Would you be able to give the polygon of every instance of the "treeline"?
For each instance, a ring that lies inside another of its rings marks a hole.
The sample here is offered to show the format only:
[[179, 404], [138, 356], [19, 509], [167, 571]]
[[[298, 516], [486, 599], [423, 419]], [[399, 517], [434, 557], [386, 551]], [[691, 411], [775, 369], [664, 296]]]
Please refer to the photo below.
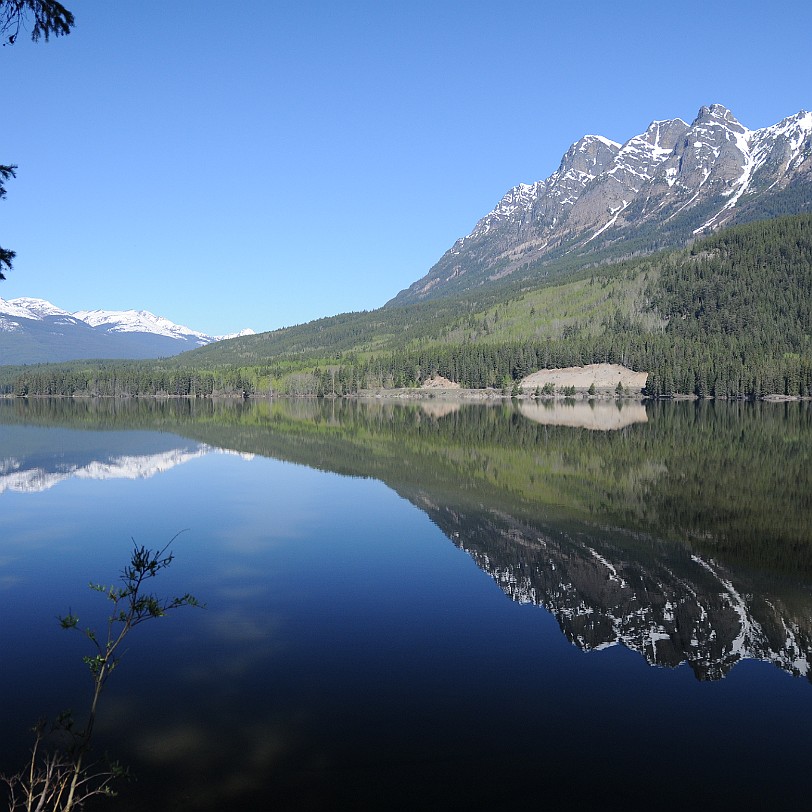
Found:
[[255, 392], [253, 378], [239, 369], [229, 369], [216, 372], [195, 370], [159, 370], [142, 361], [137, 364], [109, 364], [98, 367], [76, 367], [72, 364], [42, 365], [19, 369], [12, 377], [0, 382], [0, 393], [21, 397], [34, 396], [126, 397], [135, 396], [206, 397], [217, 395], [236, 395], [247, 396]]
[[812, 395], [812, 359], [808, 356], [776, 353], [741, 341], [690, 341], [675, 343], [670, 336], [639, 332], [631, 325], [621, 333], [608, 333], [598, 337], [578, 336], [540, 343], [518, 342], [494, 344], [434, 345], [419, 350], [395, 352], [331, 369], [296, 376], [296, 386], [289, 394], [344, 395], [367, 389], [417, 386], [432, 375], [440, 375], [467, 388], [509, 388], [534, 370], [600, 363], [621, 364], [636, 371], [650, 371], [645, 393], [651, 396], [671, 396], [677, 394], [695, 394], [701, 397], [734, 398], [756, 398], [771, 394], [806, 397]]
[[353, 395], [367, 389], [415, 387], [437, 374], [470, 389], [496, 388], [512, 390], [523, 377], [536, 370], [600, 363], [621, 364], [636, 371], [650, 371], [645, 395], [665, 398], [676, 394], [693, 394], [702, 397], [754, 399], [772, 394], [806, 397], [812, 396], [812, 360], [808, 353], [781, 353], [757, 342], [721, 337], [675, 341], [667, 334], [644, 333], [628, 323], [624, 329], [599, 336], [574, 335], [564, 339], [537, 342], [504, 342], [496, 344], [428, 345], [422, 348], [384, 353], [361, 359], [355, 353], [319, 367], [273, 375], [275, 368], [264, 365], [212, 371], [183, 370], [161, 371], [142, 365], [137, 368], [115, 367], [93, 370], [72, 368], [68, 365], [32, 367], [18, 371], [10, 380], [0, 384], [0, 393], [21, 396], [68, 396], [113, 397], [146, 396], [192, 397], [268, 395], [277, 394], [312, 397]]

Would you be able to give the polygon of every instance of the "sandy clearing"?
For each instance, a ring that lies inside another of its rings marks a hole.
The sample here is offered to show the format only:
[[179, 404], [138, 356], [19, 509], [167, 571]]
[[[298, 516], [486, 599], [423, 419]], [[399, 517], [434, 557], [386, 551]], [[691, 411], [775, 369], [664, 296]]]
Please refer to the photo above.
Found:
[[421, 388], [424, 389], [460, 389], [460, 384], [441, 376], [435, 376], [423, 382]]
[[587, 390], [594, 383], [596, 389], [600, 390], [615, 389], [620, 381], [625, 391], [640, 391], [645, 387], [648, 376], [648, 372], [636, 372], [621, 365], [613, 364], [591, 364], [586, 366], [539, 370], [521, 379], [519, 386], [528, 392], [534, 391], [537, 387], [541, 388], [549, 382], [557, 388], [573, 386], [577, 389]]

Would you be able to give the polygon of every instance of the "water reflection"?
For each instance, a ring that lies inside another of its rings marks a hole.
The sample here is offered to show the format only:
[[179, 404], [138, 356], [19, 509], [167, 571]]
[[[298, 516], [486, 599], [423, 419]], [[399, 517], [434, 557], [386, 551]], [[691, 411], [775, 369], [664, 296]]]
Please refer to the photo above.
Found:
[[7, 426], [2, 429], [2, 444], [0, 448], [0, 494], [6, 491], [21, 492], [42, 492], [70, 479], [90, 479], [97, 480], [150, 478], [178, 466], [211, 453], [231, 453], [203, 443], [188, 441], [176, 436], [144, 432], [87, 432], [57, 431], [48, 439], [48, 447], [40, 447], [40, 439], [25, 427]]
[[24, 764], [32, 719], [81, 704], [87, 686], [78, 645], [54, 628], [54, 615], [69, 606], [85, 620], [100, 608], [84, 584], [113, 577], [130, 540], [165, 539], [184, 527], [170, 590], [191, 591], [207, 602], [208, 610], [170, 619], [136, 640], [104, 696], [98, 743], [134, 769], [140, 781], [121, 790], [116, 809], [228, 810], [371, 808], [500, 808], [522, 806], [606, 808], [607, 786], [625, 809], [681, 807], [685, 796], [664, 789], [663, 771], [639, 768], [654, 753], [702, 787], [703, 803], [718, 808], [768, 807], [778, 783], [788, 807], [802, 808], [807, 789], [796, 780], [812, 759], [810, 668], [812, 556], [812, 425], [808, 405], [649, 404], [642, 420], [607, 432], [539, 422], [509, 404], [468, 404], [295, 402], [14, 402], [0, 402], [0, 455], [6, 473], [92, 471], [110, 477], [129, 459], [156, 475], [137, 479], [68, 478], [49, 490], [0, 492], [0, 580], [4, 620], [0, 707], [0, 767]]
[[595, 528], [593, 533], [542, 530], [500, 513], [466, 515], [419, 498], [418, 502], [459, 548], [464, 549], [513, 601], [545, 606], [556, 618], [565, 636], [582, 650], [595, 651], [621, 644], [643, 656], [651, 665], [675, 667], [686, 661], [699, 679], [720, 679], [741, 659], [765, 660], [796, 676], [811, 678], [812, 638], [812, 604], [809, 589], [733, 570], [691, 552], [687, 548]]
[[[767, 660], [793, 675], [810, 677], [812, 536], [811, 426], [809, 409], [799, 406], [709, 408], [677, 403], [647, 409], [643, 404], [520, 404], [518, 408], [379, 403], [365, 405], [302, 400], [269, 404], [133, 404], [132, 410], [102, 406], [102, 424], [117, 429], [100, 432], [65, 428], [78, 423], [86, 428], [92, 414], [85, 403], [74, 412], [62, 401], [51, 411], [42, 403], [21, 415], [18, 405], [0, 404], [0, 491], [38, 491], [70, 477], [148, 477], [221, 448], [250, 457], [254, 453], [356, 476], [379, 478], [420, 508], [514, 600], [542, 605], [554, 615], [567, 639], [586, 651], [622, 644], [655, 665], [674, 666], [687, 661], [699, 679], [719, 679], [742, 659]], [[262, 636], [267, 630], [236, 625], [238, 633]], [[47, 441], [29, 423], [51, 426]], [[151, 423], [179, 434], [146, 432]], [[777, 449], [783, 454], [780, 466], [769, 464]]]
[[548, 403], [520, 401], [518, 407], [520, 412], [524, 417], [544, 425], [584, 428], [595, 431], [614, 431], [638, 423], [644, 423], [648, 420], [645, 407], [642, 403], [634, 401], [592, 401], [582, 402], [552, 401]]

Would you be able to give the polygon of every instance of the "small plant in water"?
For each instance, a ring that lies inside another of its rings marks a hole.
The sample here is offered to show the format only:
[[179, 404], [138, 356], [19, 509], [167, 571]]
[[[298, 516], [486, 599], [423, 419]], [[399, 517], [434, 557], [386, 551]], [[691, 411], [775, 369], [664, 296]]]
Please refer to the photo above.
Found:
[[62, 629], [79, 631], [91, 642], [91, 654], [83, 658], [93, 680], [93, 691], [87, 718], [83, 727], [77, 728], [71, 713], [64, 713], [52, 723], [39, 722], [34, 728], [35, 740], [29, 764], [14, 776], [2, 776], [2, 781], [9, 787], [9, 812], [77, 812], [95, 795], [115, 796], [112, 786], [114, 779], [127, 773], [119, 764], [89, 763], [90, 749], [100, 695], [108, 679], [120, 662], [122, 643], [133, 629], [146, 621], [164, 616], [170, 611], [185, 606], [200, 606], [198, 599], [188, 593], [178, 597], [159, 597], [147, 591], [149, 582], [172, 563], [175, 554], [168, 550], [175, 538], [157, 552], [134, 543], [130, 561], [121, 572], [118, 585], [108, 586], [92, 583], [89, 588], [106, 596], [112, 605], [103, 630], [80, 627], [78, 617], [71, 612], [58, 618]]

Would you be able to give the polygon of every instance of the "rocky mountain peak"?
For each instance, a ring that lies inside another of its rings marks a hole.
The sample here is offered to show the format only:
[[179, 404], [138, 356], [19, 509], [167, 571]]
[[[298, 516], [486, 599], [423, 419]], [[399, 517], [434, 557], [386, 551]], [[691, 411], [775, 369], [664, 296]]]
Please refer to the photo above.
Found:
[[426, 275], [396, 297], [393, 303], [403, 303], [463, 290], [502, 278], [521, 268], [524, 272], [567, 255], [569, 260], [598, 250], [628, 253], [683, 245], [700, 234], [736, 222], [745, 222], [774, 212], [793, 213], [812, 209], [812, 114], [802, 111], [770, 127], [750, 131], [723, 104], [703, 105], [690, 126], [680, 118], [653, 121], [644, 132], [622, 144], [599, 135], [586, 135], [574, 143], [563, 156], [558, 169], [548, 179], [513, 187], [490, 213], [481, 218], [471, 234], [458, 240]]
[[721, 147], [729, 143], [735, 145], [740, 151], [746, 149], [746, 138], [750, 135], [750, 130], [743, 126], [732, 114], [729, 110], [721, 105], [716, 104], [709, 107], [702, 107], [687, 133], [685, 137], [687, 141], [702, 142], [715, 147]]
[[741, 127], [741, 125], [733, 115], [731, 111], [723, 105], [717, 103], [709, 106], [702, 106], [699, 111], [694, 124], [705, 121], [716, 121], [725, 122], [731, 125]]
[[577, 172], [594, 177], [606, 168], [620, 149], [620, 144], [603, 137], [594, 135], [586, 135], [572, 145], [563, 157], [557, 174], [562, 175], [571, 172]]
[[672, 120], [653, 121], [642, 135], [633, 137], [630, 141], [639, 139], [660, 150], [671, 152], [688, 129], [689, 125], [681, 119], [677, 118]]

